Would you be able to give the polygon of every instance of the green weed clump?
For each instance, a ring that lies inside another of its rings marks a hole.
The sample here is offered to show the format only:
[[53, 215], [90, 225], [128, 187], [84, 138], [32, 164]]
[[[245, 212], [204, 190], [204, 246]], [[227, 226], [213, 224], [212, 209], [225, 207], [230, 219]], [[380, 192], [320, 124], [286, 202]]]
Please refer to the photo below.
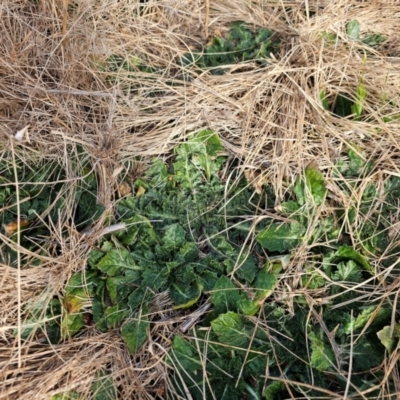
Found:
[[[137, 354], [149, 336], [151, 323], [156, 322], [150, 304], [156, 294], [167, 290], [176, 310], [194, 310], [209, 301], [212, 310], [194, 326], [189, 336], [176, 333], [165, 361], [174, 368], [170, 374], [173, 391], [184, 397], [188, 391], [194, 399], [212, 397], [238, 399], [248, 396], [255, 398], [282, 399], [287, 397], [289, 388], [282, 379], [297, 383], [290, 387], [292, 393], [314, 397], [324, 394], [347, 394], [349, 398], [366, 389], [375, 397], [384, 372], [379, 369], [386, 351], [393, 352], [399, 336], [388, 336], [393, 307], [389, 298], [385, 301], [373, 292], [382, 282], [370, 260], [388, 250], [390, 241], [386, 232], [390, 225], [390, 221], [370, 212], [380, 206], [380, 215], [395, 212], [400, 184], [399, 178], [389, 179], [378, 203], [378, 189], [373, 182], [363, 189], [361, 202], [357, 206], [345, 208], [332, 198], [326, 187], [326, 178], [314, 167], [307, 168], [303, 178], [297, 178], [277, 213], [289, 222], [253, 223], [253, 217], [263, 209], [272, 207], [275, 200], [270, 188], [264, 185], [262, 193], [254, 195], [245, 179], [236, 176], [228, 190], [221, 174], [227, 161], [218, 138], [212, 131], [204, 130], [175, 148], [173, 159], [168, 165], [157, 158], [144, 177], [135, 182], [136, 195], [121, 199], [116, 205], [115, 222], [124, 223], [125, 229], [105, 237], [89, 255], [87, 270], [74, 275], [66, 289], [63, 318], [60, 322], [61, 337], [66, 338], [78, 332], [84, 325], [81, 309], [83, 303], [91, 298], [94, 323], [102, 331], [118, 328], [132, 355]], [[347, 197], [359, 189], [360, 179], [371, 173], [374, 164], [364, 161], [356, 150], [348, 150], [347, 160], [338, 163], [333, 173], [339, 180], [339, 190]], [[288, 277], [296, 264], [301, 268], [301, 275], [296, 284]], [[295, 261], [301, 246], [308, 248], [307, 259]], [[348, 230], [356, 226], [358, 235], [352, 239]], [[389, 250], [394, 258], [398, 247]], [[286, 288], [290, 281], [294, 287], [290, 290]]]
[[214, 36], [209, 44], [204, 47], [201, 52], [189, 52], [184, 54], [181, 58], [180, 63], [184, 66], [192, 66], [196, 69], [208, 69], [214, 75], [223, 75], [227, 69], [220, 66], [235, 64], [247, 61], [255, 61], [263, 65], [267, 65], [270, 56], [278, 51], [279, 45], [279, 41], [273, 31], [264, 28], [260, 28], [253, 32], [243, 21], [236, 21], [231, 24], [227, 37]]
[[[303, 179], [298, 178], [292, 187], [291, 196], [279, 206], [279, 215], [292, 219], [288, 223], [276, 222], [258, 231], [256, 240], [271, 256], [250, 286], [247, 302], [243, 300], [241, 289], [227, 278], [220, 279], [218, 289], [212, 296], [213, 309], [202, 325], [198, 325], [189, 339], [182, 336], [175, 337], [170, 354], [170, 361], [176, 370], [175, 380], [182, 396], [186, 386], [197, 399], [205, 394], [224, 394], [224, 398], [241, 398], [244, 392], [257, 398], [279, 399], [288, 397], [287, 389], [280, 378], [284, 377], [298, 385], [294, 392], [314, 398], [324, 393], [337, 394], [347, 392], [349, 398], [364, 390], [370, 390], [371, 399], [378, 395], [379, 390], [372, 390], [375, 384], [377, 388], [384, 374], [378, 368], [383, 361], [386, 349], [393, 350], [399, 335], [388, 344], [388, 332], [392, 307], [390, 301], [382, 302], [379, 297], [374, 300], [373, 289], [381, 283], [369, 261], [372, 256], [381, 254], [390, 247], [387, 232], [391, 223], [377, 215], [355, 222], [356, 210], [351, 206], [346, 212], [340, 207], [329, 215], [324, 213], [315, 221], [316, 210], [323, 210], [329, 194], [325, 186], [325, 179], [317, 169], [308, 167]], [[340, 189], [349, 196], [357, 187], [357, 177], [368, 175], [373, 165], [365, 162], [355, 151], [349, 150], [348, 161], [338, 163], [335, 174], [342, 176], [345, 183]], [[296, 292], [288, 292], [279, 287], [279, 277], [296, 250], [306, 243], [312, 246], [302, 268], [302, 276]], [[365, 216], [377, 205], [377, 187], [372, 183], [365, 190], [357, 210], [359, 214]], [[387, 180], [385, 191], [385, 201], [379, 210], [386, 215], [395, 212], [397, 202], [394, 198], [399, 179]], [[342, 229], [347, 220], [351, 226], [360, 224], [355, 247], [352, 242], [348, 231]], [[371, 282], [360, 291], [355, 288], [365, 281]], [[351, 364], [352, 376], [346, 375]], [[364, 295], [369, 298], [368, 304], [363, 301]], [[397, 254], [399, 248], [391, 250]], [[255, 246], [253, 254], [258, 253]]]
[[[70, 236], [72, 231], [82, 231], [96, 221], [104, 211], [104, 207], [97, 203], [97, 181], [95, 173], [89, 166], [86, 154], [81, 147], [75, 156], [71, 151], [69, 171], [78, 174], [78, 179], [69, 179], [66, 166], [56, 161], [50, 161], [32, 157], [28, 158], [9, 151], [3, 151], [0, 161], [0, 221], [4, 237], [0, 246], [0, 262], [11, 267], [34, 268], [39, 267], [50, 254], [55, 257], [60, 254], [61, 241]], [[48, 293], [43, 293], [34, 301], [28, 302], [22, 311], [26, 317], [20, 334], [22, 339], [27, 339], [35, 332], [39, 335], [45, 333], [50, 342], [57, 343], [61, 338], [61, 325], [68, 322], [61, 322], [63, 307], [62, 301], [57, 297], [49, 297]], [[84, 321], [81, 314], [73, 318]], [[18, 243], [24, 250], [18, 253]]]
[[[225, 37], [217, 36], [213, 36], [212, 40], [204, 46], [201, 51], [188, 52], [182, 55], [178, 61], [179, 65], [186, 67], [186, 70], [195, 73], [205, 70], [209, 70], [213, 75], [221, 75], [225, 73], [228, 68], [222, 68], [223, 66], [252, 61], [262, 65], [267, 65], [270, 57], [278, 52], [280, 43], [275, 33], [271, 30], [263, 28], [259, 28], [255, 31], [251, 30], [243, 21], [236, 21], [231, 24], [229, 31]], [[143, 59], [133, 56], [128, 58], [115, 54], [108, 58], [105, 62], [97, 65], [102, 71], [111, 73], [108, 79], [112, 81], [120, 80], [121, 77], [113, 78], [114, 74], [119, 71], [123, 71], [127, 75], [128, 79], [137, 80], [139, 76], [142, 83], [155, 81], [157, 75], [161, 76], [163, 69], [151, 65]], [[170, 82], [167, 82], [168, 85], [179, 85], [179, 80], [183, 78], [178, 76]]]
[[[85, 159], [82, 148], [76, 158], [71, 160], [71, 169], [76, 171], [82, 178], [69, 181], [65, 167], [56, 161], [51, 162], [32, 158], [28, 159], [15, 155], [10, 151], [3, 152], [0, 159], [0, 223], [4, 234], [9, 238], [10, 242], [1, 244], [0, 261], [6, 265], [17, 266], [17, 253], [14, 245], [17, 241], [18, 229], [18, 220], [20, 227], [20, 245], [33, 253], [46, 254], [45, 248], [54, 241], [50, 230], [61, 223], [65, 236], [71, 233], [66, 229], [67, 224], [74, 229], [82, 230], [96, 220], [103, 211], [103, 207], [97, 204], [97, 183], [95, 173], [88, 167], [83, 164]], [[73, 198], [74, 208], [68, 212], [67, 203]], [[38, 260], [30, 260], [29, 265], [37, 265]], [[22, 260], [23, 264], [27, 260]]]
[[[358, 20], [350, 20], [346, 25], [346, 35], [345, 39], [350, 42], [357, 43], [363, 45], [365, 45], [371, 49], [379, 49], [380, 45], [384, 43], [388, 39], [384, 34], [378, 33], [361, 34], [361, 28], [360, 24]], [[323, 35], [324, 39], [330, 44], [340, 45], [342, 41], [336, 34], [324, 32]]]
[[[227, 158], [220, 155], [222, 147], [215, 133], [205, 130], [175, 149], [173, 163], [169, 166], [160, 160], [155, 160], [145, 177], [136, 181], [136, 196], [123, 199], [116, 206], [117, 221], [125, 223], [126, 229], [103, 241], [98, 250], [91, 251], [88, 261], [90, 269], [86, 275], [86, 284], [91, 286], [94, 294], [93, 315], [97, 326], [104, 331], [122, 325], [122, 333], [133, 354], [146, 339], [149, 323], [146, 316], [148, 310], [147, 305], [156, 292], [168, 290], [176, 309], [187, 309], [202, 301], [206, 293], [214, 290], [227, 275], [234, 272], [238, 262], [242, 265], [236, 272], [237, 277], [249, 285], [256, 279], [259, 271], [257, 259], [250, 254], [250, 247], [243, 247], [251, 225], [243, 215], [254, 215], [256, 206], [249, 203], [253, 192], [247, 188], [244, 179], [227, 192], [218, 174]], [[261, 199], [252, 199], [265, 207]], [[229, 202], [222, 200], [228, 196]], [[138, 337], [134, 332], [142, 332]]]
[[[324, 89], [320, 93], [320, 97], [323, 107], [339, 117], [349, 117], [356, 121], [363, 120], [370, 120], [371, 116], [365, 114], [365, 105], [368, 94], [362, 76], [359, 83], [354, 93], [346, 93], [342, 92], [336, 93], [328, 98], [327, 94]], [[352, 44], [357, 46], [359, 52], [363, 54], [365, 64], [372, 51], [378, 51], [383, 43], [388, 39], [383, 34], [377, 33], [373, 33], [361, 35], [360, 31], [361, 29], [360, 24], [358, 20], [350, 20], [346, 26], [346, 31], [345, 42]], [[346, 45], [336, 34], [324, 32], [323, 35], [324, 40], [330, 45], [341, 46]]]

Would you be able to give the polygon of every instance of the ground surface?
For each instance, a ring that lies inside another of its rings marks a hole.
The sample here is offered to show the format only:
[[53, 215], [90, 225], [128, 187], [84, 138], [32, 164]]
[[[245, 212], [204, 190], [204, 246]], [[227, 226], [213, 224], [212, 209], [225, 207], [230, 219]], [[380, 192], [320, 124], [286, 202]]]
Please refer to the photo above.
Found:
[[[45, 240], [35, 249], [10, 238], [24, 223], [23, 203], [13, 219], [2, 220], [0, 260], [0, 374], [1, 378], [0, 399], [49, 399], [58, 394], [74, 392], [85, 398], [93, 398], [92, 382], [105, 368], [117, 383], [120, 398], [169, 398], [174, 391], [165, 357], [177, 325], [159, 324], [152, 327], [151, 335], [156, 341], [149, 341], [136, 357], [131, 356], [117, 329], [102, 333], [90, 322], [80, 334], [50, 345], [44, 335], [32, 335], [26, 340], [18, 334], [30, 305], [56, 298], [65, 299], [67, 281], [85, 268], [88, 255], [109, 222], [108, 215], [121, 195], [121, 182], [132, 183], [145, 172], [153, 156], [168, 159], [171, 150], [191, 133], [207, 128], [217, 133], [224, 148], [224, 155], [245, 169], [256, 191], [263, 182], [273, 187], [276, 195], [275, 208], [281, 203], [297, 176], [303, 176], [308, 165], [322, 173], [332, 201], [357, 209], [362, 191], [357, 189], [342, 197], [343, 188], [331, 177], [334, 166], [347, 157], [349, 147], [366, 163], [373, 160], [373, 171], [366, 177], [359, 177], [358, 189], [372, 181], [382, 190], [389, 179], [400, 176], [399, 145], [400, 22], [400, 7], [396, 2], [328, 1], [157, 0], [145, 2], [122, 0], [78, 1], [44, 0], [4, 0], [0, 6], [0, 145], [2, 170], [26, 180], [26, 175], [18, 176], [17, 165], [46, 165], [62, 169], [51, 179], [60, 183], [65, 201], [63, 214], [50, 222], [45, 218], [58, 204], [56, 199], [38, 213], [46, 228]], [[200, 51], [214, 36], [225, 37], [232, 21], [242, 20], [254, 31], [262, 27], [273, 30], [281, 45], [266, 66], [256, 62], [229, 65], [222, 76], [204, 70], [190, 76], [178, 60], [188, 51]], [[87, 239], [69, 222], [76, 206], [79, 181], [95, 176], [97, 203], [105, 209]], [[382, 300], [390, 298], [392, 310], [392, 329], [398, 320], [396, 273], [381, 266], [386, 254], [381, 253], [370, 258], [376, 274], [384, 277], [370, 291]], [[357, 398], [381, 398], [400, 386], [397, 374], [398, 351], [386, 355], [377, 371], [384, 371], [380, 394], [369, 397], [366, 388]], [[345, 118], [333, 109], [338, 95], [351, 99], [353, 107], [362, 96], [361, 115]], [[296, 253], [298, 262], [289, 273], [280, 277], [292, 285], [310, 249], [305, 245]], [[387, 232], [394, 244], [398, 239], [397, 227], [398, 218], [395, 212], [390, 215], [392, 230]], [[368, 45], [361, 40], [371, 34], [378, 34], [385, 38], [383, 43]], [[168, 316], [169, 299], [158, 296], [160, 314]], [[348, 23], [358, 20], [359, 32], [352, 35]], [[358, 247], [358, 235], [350, 233], [349, 243]], [[35, 185], [51, 185], [35, 176]], [[7, 252], [11, 247], [16, 256], [11, 262]], [[325, 398], [332, 398], [332, 390], [325, 393]], [[2, 181], [2, 187], [11, 186], [9, 181]], [[328, 102], [325, 110], [321, 98]], [[8, 211], [3, 203], [2, 215]]]

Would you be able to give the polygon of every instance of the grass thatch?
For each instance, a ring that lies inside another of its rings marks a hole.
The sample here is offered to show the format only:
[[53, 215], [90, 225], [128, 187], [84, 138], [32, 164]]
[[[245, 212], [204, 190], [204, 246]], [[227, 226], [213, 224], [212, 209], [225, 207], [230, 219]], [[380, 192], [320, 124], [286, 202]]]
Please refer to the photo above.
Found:
[[[168, 0], [150, 0], [144, 9], [140, 1], [92, 0], [71, 0], [67, 12], [65, 0], [3, 0], [0, 6], [0, 25], [2, 36], [0, 43], [0, 151], [13, 151], [15, 157], [24, 160], [34, 159], [63, 164], [73, 192], [73, 183], [83, 172], [71, 166], [70, 157], [83, 145], [100, 180], [99, 200], [108, 208], [112, 206], [120, 176], [145, 167], [135, 164], [129, 172], [125, 170], [126, 162], [140, 156], [146, 158], [164, 155], [189, 132], [208, 127], [218, 132], [227, 151], [249, 168], [262, 168], [264, 177], [282, 198], [288, 183], [311, 162], [328, 173], [347, 145], [356, 146], [366, 159], [375, 159], [377, 181], [382, 182], [390, 176], [400, 174], [400, 130], [398, 121], [385, 124], [379, 122], [381, 115], [399, 115], [400, 55], [400, 8], [396, 2], [318, 1]], [[117, 333], [100, 334], [93, 326], [62, 344], [50, 346], [39, 338], [21, 342], [12, 333], [21, 323], [23, 308], [47, 293], [49, 300], [55, 293], [62, 296], [65, 283], [73, 273], [83, 268], [91, 245], [71, 229], [69, 240], [61, 239], [62, 226], [51, 226], [52, 237], [61, 242], [57, 252], [50, 245], [39, 255], [17, 247], [20, 257], [42, 258], [39, 268], [14, 268], [0, 264], [1, 287], [0, 294], [0, 399], [48, 399], [54, 394], [74, 390], [90, 396], [90, 387], [96, 373], [107, 366], [119, 384], [121, 398], [166, 398], [167, 369], [163, 359], [177, 322], [154, 324], [152, 338], [137, 357], [131, 358]], [[268, 68], [249, 63], [246, 67], [233, 65], [225, 75], [214, 76], [206, 72], [192, 80], [181, 80], [182, 68], [177, 63], [180, 54], [200, 48], [212, 34], [226, 31], [230, 22], [239, 19], [254, 27], [264, 26], [276, 31], [282, 43], [281, 53], [275, 55]], [[362, 80], [368, 94], [365, 105], [366, 113], [374, 117], [369, 123], [336, 117], [322, 108], [319, 96], [322, 89], [331, 97], [339, 91], [352, 97]], [[350, 19], [359, 19], [362, 31], [378, 31], [388, 37], [383, 49], [370, 52], [365, 61], [362, 45], [346, 41], [345, 26]], [[113, 53], [125, 59], [133, 56], [160, 72], [133, 75], [122, 69], [107, 71], [107, 61]], [[400, 387], [397, 367], [399, 353], [394, 353], [383, 367]], [[334, 33], [345, 42], [340, 47], [323, 40], [323, 32]], [[167, 302], [153, 309], [160, 315], [167, 316], [171, 305]], [[381, 286], [376, 294], [383, 297], [395, 292], [397, 288]], [[22, 142], [14, 141], [13, 134], [28, 126]], [[1, 238], [5, 244], [8, 240], [3, 231]], [[392, 102], [382, 106], [384, 97]], [[357, 203], [357, 193], [349, 201]], [[307, 256], [306, 247], [299, 256]]]

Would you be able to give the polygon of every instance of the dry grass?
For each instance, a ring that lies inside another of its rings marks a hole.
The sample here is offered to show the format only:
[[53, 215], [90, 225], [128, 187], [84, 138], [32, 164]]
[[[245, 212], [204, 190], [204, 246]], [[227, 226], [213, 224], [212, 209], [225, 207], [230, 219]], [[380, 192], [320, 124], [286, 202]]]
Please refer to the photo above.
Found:
[[[376, 179], [383, 181], [391, 174], [400, 174], [400, 127], [397, 121], [386, 124], [378, 123], [379, 115], [399, 114], [400, 56], [400, 8], [396, 1], [366, 2], [342, 0], [318, 1], [217, 0], [208, 2], [199, 0], [150, 0], [144, 13], [139, 15], [139, 1], [93, 0], [72, 0], [66, 15], [63, 0], [3, 0], [0, 5], [0, 129], [1, 151], [10, 149], [12, 134], [29, 125], [28, 134], [22, 142], [12, 144], [16, 157], [28, 158], [34, 156], [68, 166], [69, 152], [74, 152], [77, 145], [83, 145], [100, 179], [100, 199], [107, 209], [112, 206], [119, 177], [125, 173], [120, 167], [136, 156], [158, 156], [166, 153], [189, 132], [208, 127], [218, 132], [227, 150], [248, 166], [259, 168], [264, 161], [272, 163], [264, 174], [282, 198], [288, 183], [312, 161], [328, 173], [347, 145], [355, 145], [366, 157], [376, 159]], [[90, 398], [89, 389], [96, 372], [107, 366], [119, 384], [122, 398], [165, 398], [167, 368], [162, 359], [173, 332], [173, 325], [154, 325], [154, 342], [149, 342], [141, 354], [131, 359], [117, 333], [101, 334], [92, 326], [83, 334], [60, 345], [48, 346], [41, 338], [19, 343], [12, 333], [21, 322], [21, 308], [46, 293], [62, 295], [66, 281], [75, 272], [83, 268], [90, 245], [73, 236], [63, 244], [59, 255], [42, 255], [43, 262], [40, 268], [15, 269], [1, 264], [0, 321], [0, 399], [49, 399], [52, 394], [75, 390]], [[206, 74], [172, 87], [166, 83], [176, 79], [182, 72], [176, 57], [190, 49], [200, 48], [207, 39], [206, 33], [223, 32], [231, 21], [240, 19], [253, 26], [265, 26], [277, 31], [283, 43], [281, 52], [266, 69], [253, 64], [241, 72], [236, 65], [223, 77]], [[352, 96], [362, 80], [367, 90], [366, 112], [377, 118], [369, 123], [338, 118], [324, 111], [319, 103], [319, 93], [323, 88], [330, 97], [339, 91]], [[342, 46], [330, 45], [321, 38], [321, 32], [333, 32], [345, 40], [345, 24], [356, 17], [364, 31], [376, 30], [389, 37], [384, 49], [368, 55], [366, 63], [358, 45], [349, 42]], [[122, 70], [115, 72], [115, 85], [105, 78], [111, 73], [102, 71], [105, 62], [113, 53], [127, 59], [133, 55], [162, 71], [149, 79], [147, 74], [133, 76]], [[387, 361], [388, 377], [395, 370], [398, 354]], [[126, 89], [129, 85], [138, 88], [135, 96], [128, 96]], [[72, 182], [80, 172], [71, 170], [68, 177]], [[383, 105], [382, 98], [391, 99], [391, 106]], [[167, 304], [158, 313], [169, 313]], [[148, 93], [157, 91], [161, 94], [151, 97]]]

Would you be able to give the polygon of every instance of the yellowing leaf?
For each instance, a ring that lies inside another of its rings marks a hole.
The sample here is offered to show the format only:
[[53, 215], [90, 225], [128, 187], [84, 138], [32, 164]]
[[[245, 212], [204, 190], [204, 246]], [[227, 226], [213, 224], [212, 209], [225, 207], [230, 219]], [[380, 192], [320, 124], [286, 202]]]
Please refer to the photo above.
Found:
[[146, 191], [146, 190], [143, 186], [139, 186], [136, 192], [136, 197], [140, 197], [143, 196]]
[[71, 295], [69, 295], [65, 297], [64, 302], [64, 307], [68, 314], [70, 314], [75, 313], [80, 311], [82, 306], [85, 299], [83, 299], [79, 297]]
[[[393, 332], [391, 326], [386, 326], [381, 330], [377, 333], [377, 335], [380, 341], [389, 353], [390, 352], [391, 352], [399, 341], [400, 333], [400, 323], [399, 325], [398, 323], [394, 325]], [[392, 331], [392, 336], [391, 334]]]
[[[11, 236], [18, 231], [18, 221], [16, 220], [14, 221], [3, 226], [5, 232], [7, 236]], [[21, 219], [19, 222], [21, 230], [22, 229], [28, 226], [29, 222], [29, 221], [25, 219]]]

